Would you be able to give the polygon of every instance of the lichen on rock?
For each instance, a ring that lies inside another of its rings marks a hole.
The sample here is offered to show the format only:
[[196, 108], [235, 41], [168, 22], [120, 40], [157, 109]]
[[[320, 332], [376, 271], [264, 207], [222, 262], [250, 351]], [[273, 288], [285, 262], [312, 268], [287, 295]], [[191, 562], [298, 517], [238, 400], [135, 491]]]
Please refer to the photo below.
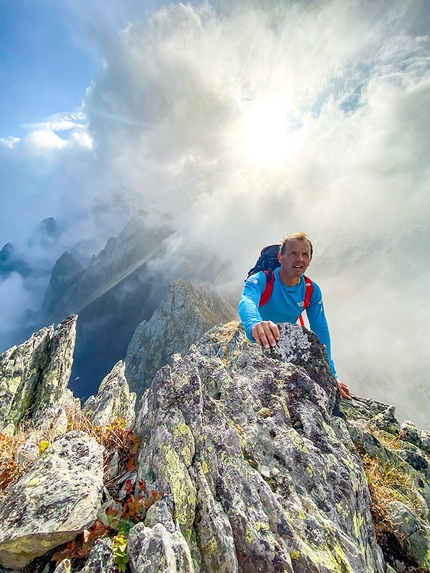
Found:
[[[330, 415], [336, 399], [337, 384], [331, 375], [320, 386], [302, 367], [265, 356], [258, 347], [247, 343], [242, 328], [215, 327], [183, 358], [175, 357], [172, 364], [161, 369], [142, 399], [136, 425], [142, 439], [138, 463], [138, 476], [163, 492], [174, 524], [189, 544], [195, 569], [207, 572], [320, 571], [383, 572], [384, 566], [381, 552], [375, 541], [366, 478], [358, 455], [343, 421]], [[323, 353], [317, 339], [303, 331], [311, 372], [315, 372], [316, 366], [309, 357]], [[328, 366], [320, 363], [318, 372], [321, 379]], [[181, 435], [179, 427], [189, 428]]]

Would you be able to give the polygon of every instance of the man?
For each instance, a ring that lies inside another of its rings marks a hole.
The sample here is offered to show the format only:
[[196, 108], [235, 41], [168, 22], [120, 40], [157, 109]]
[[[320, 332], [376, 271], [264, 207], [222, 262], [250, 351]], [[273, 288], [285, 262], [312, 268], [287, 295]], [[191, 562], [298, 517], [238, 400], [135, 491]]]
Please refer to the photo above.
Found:
[[[303, 231], [286, 237], [282, 242], [278, 258], [281, 266], [273, 271], [275, 279], [272, 294], [268, 302], [260, 307], [260, 299], [266, 287], [266, 276], [263, 271], [252, 275], [247, 279], [239, 306], [239, 314], [249, 339], [262, 347], [268, 349], [275, 346], [280, 337], [279, 329], [276, 323], [285, 322], [296, 323], [303, 310], [306, 291], [304, 275], [312, 259], [313, 249], [312, 242]], [[338, 379], [331, 355], [330, 333], [324, 311], [321, 288], [313, 281], [313, 293], [306, 311], [312, 331], [316, 333], [320, 340], [326, 347], [332, 373], [336, 377], [341, 396], [350, 399], [349, 387]]]

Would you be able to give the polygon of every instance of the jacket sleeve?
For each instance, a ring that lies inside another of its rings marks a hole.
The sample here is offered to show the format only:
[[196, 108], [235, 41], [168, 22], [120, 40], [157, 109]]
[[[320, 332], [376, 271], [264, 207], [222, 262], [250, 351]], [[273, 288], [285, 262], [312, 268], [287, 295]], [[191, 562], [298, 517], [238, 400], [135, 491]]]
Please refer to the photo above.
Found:
[[330, 333], [324, 309], [321, 290], [319, 286], [314, 283], [314, 290], [312, 295], [310, 304], [306, 311], [311, 329], [318, 337], [322, 343], [326, 346], [330, 367], [333, 374], [337, 379], [337, 375], [334, 363], [331, 354], [331, 342]]
[[266, 285], [266, 275], [262, 272], [258, 273], [250, 276], [246, 281], [238, 309], [239, 315], [246, 332], [248, 339], [255, 343], [255, 341], [252, 335], [252, 330], [255, 325], [263, 321], [259, 311], [259, 304], [261, 296], [265, 289]]

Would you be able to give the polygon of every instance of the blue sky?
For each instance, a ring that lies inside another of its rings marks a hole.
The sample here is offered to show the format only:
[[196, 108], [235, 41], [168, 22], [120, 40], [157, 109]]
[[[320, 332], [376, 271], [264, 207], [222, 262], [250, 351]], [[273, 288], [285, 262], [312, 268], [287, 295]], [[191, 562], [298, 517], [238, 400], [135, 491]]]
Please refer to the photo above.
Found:
[[86, 89], [90, 85], [101, 65], [98, 51], [100, 38], [99, 30], [112, 36], [125, 26], [160, 8], [164, 4], [159, 0], [125, 0], [121, 2], [90, 2], [67, 0], [60, 2], [53, 0], [0, 0], [0, 29], [1, 45], [0, 68], [0, 137], [12, 136], [22, 136], [24, 132], [22, 125], [42, 121], [53, 113], [71, 110], [81, 105]]
[[[317, 256], [312, 264], [313, 278], [322, 282], [333, 335], [337, 369], [348, 377], [348, 364], [367, 365], [366, 376], [387, 373], [401, 389], [403, 377], [414, 371], [411, 388], [429, 404], [430, 394], [425, 378], [428, 368], [430, 264], [427, 246], [430, 236], [430, 182], [428, 163], [430, 152], [430, 8], [425, 0], [331, 0], [299, 2], [284, 0], [241, 0], [162, 5], [154, 0], [13, 0], [1, 1], [0, 27], [2, 42], [0, 98], [0, 247], [10, 240], [28, 264], [49, 269], [62, 252], [74, 248], [86, 256], [98, 252], [136, 208], [150, 212], [155, 224], [161, 213], [168, 213], [178, 230], [165, 265], [180, 265], [180, 257], [198, 245], [222, 257], [231, 272], [230, 281], [219, 289], [236, 291], [262, 246], [278, 241], [286, 233], [304, 229], [314, 238]], [[0, 283], [0, 323], [11, 327], [26, 307], [38, 308], [45, 284], [34, 288], [16, 275]], [[40, 220], [55, 216], [63, 232], [57, 242], [35, 240], [35, 230]]]
[[73, 16], [62, 3], [43, 0], [20, 0], [14, 1], [2, 0], [0, 21], [1, 49], [0, 72], [2, 79], [0, 86], [0, 133], [2, 137], [10, 135], [21, 136], [25, 133], [20, 125], [40, 121], [55, 112], [69, 110], [81, 105], [86, 89], [97, 71], [99, 64], [96, 51], [84, 40]]

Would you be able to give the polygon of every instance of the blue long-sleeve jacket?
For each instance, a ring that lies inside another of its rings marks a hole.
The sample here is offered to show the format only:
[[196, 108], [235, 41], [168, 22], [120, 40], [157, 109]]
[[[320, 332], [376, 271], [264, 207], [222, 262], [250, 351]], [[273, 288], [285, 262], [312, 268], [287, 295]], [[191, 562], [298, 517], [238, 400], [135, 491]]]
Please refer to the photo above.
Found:
[[[275, 278], [272, 296], [265, 305], [259, 307], [260, 298], [266, 287], [266, 277], [263, 271], [250, 276], [246, 282], [239, 305], [239, 314], [246, 331], [247, 337], [255, 343], [252, 333], [253, 327], [260, 322], [270, 320], [275, 323], [287, 322], [296, 323], [303, 310], [306, 289], [305, 280], [302, 276], [298, 285], [294, 287], [290, 287], [283, 284], [279, 276], [279, 268], [274, 270]], [[313, 281], [313, 291], [309, 306], [306, 310], [311, 330], [315, 333], [326, 347], [332, 373], [337, 377], [334, 363], [331, 357], [331, 344], [329, 328], [324, 310], [321, 288]]]

